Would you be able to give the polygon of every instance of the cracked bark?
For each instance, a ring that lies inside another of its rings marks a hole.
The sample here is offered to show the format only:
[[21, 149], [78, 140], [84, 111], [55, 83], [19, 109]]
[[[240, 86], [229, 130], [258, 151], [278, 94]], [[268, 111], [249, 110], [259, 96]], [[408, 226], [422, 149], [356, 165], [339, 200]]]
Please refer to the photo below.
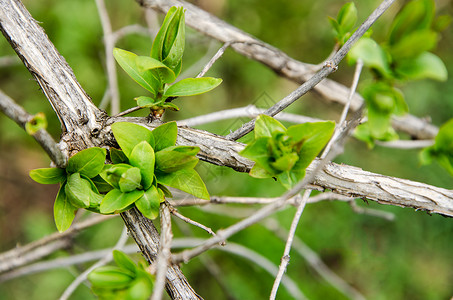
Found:
[[[65, 147], [65, 151], [70, 154], [92, 146], [105, 146], [102, 139], [99, 139], [99, 134], [107, 118], [106, 113], [101, 111], [92, 103], [90, 98], [79, 84], [72, 70], [48, 38], [44, 31], [38, 24], [19, 0], [0, 0], [0, 26], [2, 32], [24, 64], [38, 83], [44, 93], [47, 97], [60, 120], [63, 132], [61, 145]], [[132, 235], [142, 250], [145, 257], [151, 264], [157, 252], [159, 239], [155, 240], [151, 237], [158, 234], [152, 222], [146, 219], [137, 210], [121, 214], [124, 221]], [[192, 288], [178, 266], [172, 266], [167, 273], [166, 290], [173, 299], [201, 299]]]

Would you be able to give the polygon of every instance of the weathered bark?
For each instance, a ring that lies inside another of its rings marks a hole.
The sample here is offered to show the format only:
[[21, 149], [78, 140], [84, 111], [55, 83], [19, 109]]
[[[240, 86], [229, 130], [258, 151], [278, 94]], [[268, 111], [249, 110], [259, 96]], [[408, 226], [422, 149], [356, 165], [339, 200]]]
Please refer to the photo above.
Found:
[[[19, 0], [0, 0], [0, 27], [2, 32], [30, 72], [34, 77], [47, 97], [61, 121], [63, 132], [61, 145], [66, 145], [66, 150], [70, 153], [94, 146], [104, 146], [103, 140], [99, 139], [99, 134], [108, 116], [100, 110], [91, 102], [90, 98], [79, 84], [72, 70], [48, 38], [44, 31], [37, 23]], [[178, 267], [168, 269], [166, 289], [174, 299], [200, 299], [188, 283], [186, 278]], [[130, 232], [141, 230], [145, 232], [156, 231], [152, 222], [145, 222], [140, 213], [136, 211], [135, 216], [128, 212], [122, 215]], [[157, 252], [159, 240], [149, 239], [144, 235], [132, 234], [135, 239], [143, 238], [146, 240], [136, 240], [138, 245], [145, 245], [151, 243], [148, 247], [140, 247], [144, 251], [157, 251], [150, 253], [144, 252], [143, 255], [148, 258], [155, 256]], [[140, 229], [143, 225], [147, 228]]]

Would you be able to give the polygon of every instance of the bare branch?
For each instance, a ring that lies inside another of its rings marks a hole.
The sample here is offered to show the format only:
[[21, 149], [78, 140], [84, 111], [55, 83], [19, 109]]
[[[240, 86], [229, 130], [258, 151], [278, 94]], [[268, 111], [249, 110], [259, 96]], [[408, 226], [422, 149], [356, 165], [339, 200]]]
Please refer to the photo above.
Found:
[[103, 31], [103, 36], [105, 48], [106, 66], [109, 94], [111, 98], [111, 114], [114, 115], [120, 113], [120, 99], [115, 61], [113, 55], [113, 51], [115, 43], [115, 37], [113, 36], [112, 29], [110, 21], [107, 10], [105, 6], [104, 0], [95, 0], [99, 15]]
[[58, 250], [67, 247], [72, 237], [82, 230], [109, 219], [117, 216], [110, 215], [108, 216], [101, 215], [97, 215], [78, 223], [73, 224], [69, 229], [62, 233], [57, 232], [31, 243], [8, 251], [0, 254], [0, 273], [15, 269], [36, 260], [38, 260]]
[[[277, 267], [271, 262], [260, 254], [250, 249], [235, 243], [229, 243], [224, 246], [217, 246], [213, 248], [215, 249], [231, 253], [247, 259], [248, 260], [264, 269], [273, 276], [275, 276], [277, 272]], [[282, 282], [290, 294], [292, 295], [294, 299], [306, 299], [305, 295], [302, 292], [297, 285], [292, 279], [287, 276], [284, 276]], [[173, 240], [172, 248], [179, 248], [194, 247], [201, 244], [203, 241], [202, 239], [194, 238], [181, 238]]]
[[215, 232], [210, 228], [185, 216], [178, 212], [178, 210], [172, 207], [170, 207], [170, 213], [187, 223], [202, 229], [203, 230], [207, 232], [211, 235], [215, 236]]
[[216, 53], [206, 65], [203, 69], [196, 77], [197, 78], [203, 77], [209, 70], [213, 65], [224, 53], [231, 43], [228, 42], [224, 44]]
[[161, 232], [159, 250], [156, 261], [156, 279], [154, 285], [153, 292], [150, 300], [160, 300], [162, 297], [164, 289], [166, 279], [166, 275], [171, 256], [170, 249], [173, 236], [171, 229], [171, 222], [170, 209], [164, 201], [160, 206], [160, 214]]
[[[302, 256], [315, 271], [325, 280], [339, 291], [349, 298], [357, 300], [364, 300], [365, 298], [361, 293], [351, 286], [344, 280], [332, 271], [321, 259], [316, 252], [311, 249], [298, 237], [294, 235], [293, 245], [293, 249]], [[288, 233], [278, 222], [273, 219], [269, 219], [262, 223], [267, 227], [267, 228], [275, 233], [278, 237], [284, 241], [286, 240]]]
[[[259, 115], [264, 113], [265, 109], [258, 108], [254, 105], [248, 105], [248, 106], [225, 110], [219, 111], [183, 120], [177, 121], [178, 126], [189, 126], [191, 127], [227, 119], [237, 118], [244, 117], [255, 118]], [[313, 118], [306, 116], [299, 115], [290, 113], [281, 112], [274, 116], [274, 117], [279, 120], [291, 122], [295, 123], [316, 122], [322, 121], [319, 119]]]
[[[36, 134], [31, 135], [41, 146], [45, 151], [56, 166], [60, 167], [64, 167], [67, 162], [67, 158], [62, 152], [59, 148], [57, 144], [49, 133], [45, 129], [41, 129], [35, 133]], [[15, 121], [21, 128], [25, 129], [26, 123], [30, 121], [34, 116], [27, 112], [19, 105], [16, 102], [1, 91], [0, 92], [0, 110], [11, 119]]]

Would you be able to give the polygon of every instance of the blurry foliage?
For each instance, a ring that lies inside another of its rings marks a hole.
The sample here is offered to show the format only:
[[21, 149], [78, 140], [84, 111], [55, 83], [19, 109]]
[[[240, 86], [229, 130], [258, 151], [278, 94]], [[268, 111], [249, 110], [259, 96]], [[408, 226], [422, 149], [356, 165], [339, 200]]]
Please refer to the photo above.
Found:
[[[360, 205], [396, 213], [397, 219], [392, 222], [354, 213], [347, 204], [340, 202], [324, 202], [307, 206], [299, 226], [298, 235], [325, 260], [333, 270], [371, 299], [446, 299], [451, 296], [453, 277], [451, 250], [453, 246], [451, 220], [436, 215], [430, 216], [413, 210], [370, 203]], [[224, 0], [215, 12], [219, 17], [286, 52], [291, 56], [304, 62], [319, 63], [332, 51], [335, 41], [327, 16], [335, 16], [345, 1], [324, 0], [314, 1], [296, 1]], [[0, 114], [0, 164], [6, 171], [0, 176], [1, 234], [1, 250], [12, 248], [17, 243], [26, 243], [39, 236], [34, 230], [40, 228], [46, 232], [52, 218], [53, 189], [43, 189], [25, 176], [30, 169], [45, 164], [48, 160], [33, 140], [12, 121]], [[106, 85], [104, 52], [101, 27], [94, 0], [47, 0], [37, 1], [26, 0], [25, 5], [45, 29], [51, 39], [74, 70], [78, 79], [96, 104], [100, 102]], [[207, 94], [179, 101], [181, 111], [178, 115], [166, 113], [166, 120], [180, 119], [218, 110], [258, 103], [260, 107], [266, 107], [279, 100], [295, 88], [295, 84], [280, 78], [265, 67], [228, 50], [206, 75], [223, 78], [224, 84]], [[370, 152], [364, 144], [351, 140], [337, 161], [360, 167], [370, 171], [419, 181], [447, 188], [453, 188], [453, 184], [447, 172], [435, 164], [418, 168], [417, 151], [386, 149], [378, 146]], [[224, 273], [224, 284], [237, 299], [262, 299], [268, 297], [274, 279], [251, 262], [214, 250], [204, 254], [213, 258]], [[200, 163], [197, 167], [211, 195], [254, 196], [271, 197], [281, 195], [283, 188], [271, 179], [259, 180], [226, 168]], [[451, 78], [445, 83], [421, 81], [402, 87], [410, 112], [421, 117], [430, 116], [434, 124], [440, 125], [451, 118], [453, 109], [453, 83]], [[49, 123], [48, 128], [57, 139], [60, 132], [59, 123], [49, 104], [26, 69], [19, 64], [0, 68], [0, 88], [33, 114], [43, 111]], [[2, 284], [0, 290], [1, 299], [57, 299], [79, 271], [76, 266], [21, 278]], [[288, 273], [310, 299], [343, 299], [341, 294], [323, 281], [293, 250]], [[234, 242], [245, 245], [267, 257], [278, 265], [284, 244], [260, 225], [255, 225], [230, 238]], [[116, 219], [96, 226], [77, 236], [72, 253], [113, 246], [121, 231], [121, 220]], [[227, 299], [217, 283], [197, 258], [182, 267], [196, 291], [206, 299]], [[134, 1], [106, 0], [114, 30], [133, 23], [145, 24], [142, 11]], [[339, 106], [325, 103], [313, 93], [305, 96], [290, 108], [291, 112], [331, 119], [336, 117]], [[187, 27], [187, 41], [182, 73], [206, 54], [210, 46], [216, 49], [220, 46]], [[179, 208], [182, 213], [216, 230], [232, 225], [237, 219], [230, 217], [221, 217], [202, 208]], [[131, 35], [120, 40], [116, 46], [141, 55], [149, 54], [152, 39], [139, 35]], [[123, 109], [130, 108], [131, 100], [143, 90], [122, 71], [118, 73]], [[449, 72], [453, 75], [453, 30], [446, 30], [435, 53], [444, 60]], [[373, 38], [384, 41], [391, 20], [398, 10], [399, 2], [373, 26]], [[237, 128], [245, 119], [224, 121], [198, 127], [222, 134]], [[357, 1], [358, 22], [362, 21], [381, 1]], [[343, 62], [332, 78], [349, 86], [353, 69]], [[276, 218], [287, 228], [296, 209], [289, 207], [277, 214]], [[95, 299], [86, 286], [80, 286], [71, 299]], [[0, 42], [0, 55], [15, 55], [8, 43], [3, 38]], [[438, 9], [443, 13], [452, 13], [452, 3], [440, 0]], [[32, 211], [47, 213], [49, 219], [29, 217]], [[278, 299], [291, 299], [283, 286], [278, 293]], [[13, 159], [8, 153], [19, 153], [22, 161], [11, 163]], [[190, 228], [195, 236], [206, 237], [205, 233], [198, 229]], [[186, 234], [174, 222], [176, 237]], [[227, 206], [239, 215], [241, 206]], [[51, 257], [68, 256], [62, 250]], [[373, 74], [364, 72], [363, 79], [372, 78]], [[19, 233], [16, 227], [19, 221], [24, 228]], [[21, 207], [24, 217], [14, 207]], [[39, 201], [31, 197], [39, 193]]]

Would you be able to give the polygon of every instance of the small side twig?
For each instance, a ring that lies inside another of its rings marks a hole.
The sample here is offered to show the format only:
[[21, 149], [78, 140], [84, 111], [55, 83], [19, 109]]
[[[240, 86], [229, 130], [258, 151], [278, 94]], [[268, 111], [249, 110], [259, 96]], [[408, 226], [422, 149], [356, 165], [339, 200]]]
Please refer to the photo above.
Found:
[[160, 212], [161, 234], [160, 239], [159, 250], [155, 264], [156, 276], [152, 295], [150, 300], [159, 300], [162, 298], [163, 292], [165, 288], [166, 277], [168, 266], [170, 262], [171, 253], [170, 250], [172, 242], [173, 235], [171, 229], [171, 224], [170, 209], [164, 201], [160, 206]]
[[[41, 145], [41, 146], [45, 151], [53, 162], [59, 167], [65, 167], [67, 161], [67, 157], [61, 151], [51, 135], [44, 129], [41, 129], [31, 136]], [[0, 92], [0, 110], [11, 119], [17, 123], [21, 128], [25, 129], [26, 123], [30, 121], [33, 117], [33, 116], [27, 112], [19, 105], [12, 99], [1, 91]]]
[[185, 216], [178, 212], [178, 210], [170, 206], [170, 213], [187, 223], [202, 229], [203, 230], [207, 232], [211, 235], [215, 236], [216, 235], [214, 231], [210, 228]]
[[204, 76], [217, 60], [223, 55], [226, 50], [231, 44], [231, 42], [228, 42], [224, 44], [210, 60], [205, 66], [201, 72], [196, 76], [196, 78], [200, 78]]
[[375, 209], [369, 208], [365, 208], [360, 206], [353, 200], [349, 202], [349, 203], [352, 209], [355, 213], [367, 215], [382, 218], [388, 221], [394, 221], [396, 217], [393, 213]]

